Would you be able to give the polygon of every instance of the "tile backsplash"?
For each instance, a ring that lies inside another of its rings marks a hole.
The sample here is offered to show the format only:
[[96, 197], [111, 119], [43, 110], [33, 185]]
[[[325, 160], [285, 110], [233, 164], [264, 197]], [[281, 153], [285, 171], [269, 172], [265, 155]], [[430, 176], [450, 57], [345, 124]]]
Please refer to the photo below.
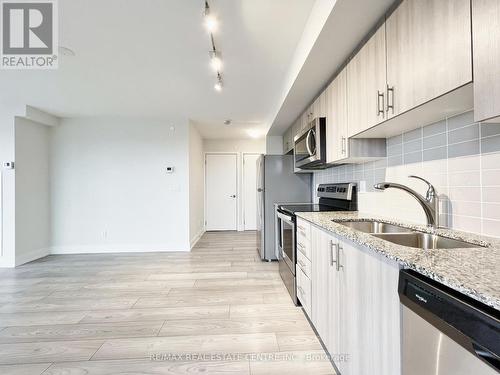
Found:
[[372, 188], [374, 183], [388, 181], [401, 183], [410, 186], [425, 195], [426, 185], [419, 181], [408, 178], [409, 175], [418, 175], [430, 181], [436, 188], [441, 200], [441, 225], [465, 231], [500, 237], [500, 124], [474, 123], [472, 111], [460, 115], [448, 118], [441, 121], [391, 138], [387, 140], [387, 158], [373, 162], [356, 165], [344, 165], [320, 171], [314, 173], [313, 184], [342, 182], [357, 181], [361, 190], [359, 197], [359, 211], [400, 218], [404, 220], [425, 224], [425, 216], [420, 206], [409, 194], [391, 188], [381, 193]]

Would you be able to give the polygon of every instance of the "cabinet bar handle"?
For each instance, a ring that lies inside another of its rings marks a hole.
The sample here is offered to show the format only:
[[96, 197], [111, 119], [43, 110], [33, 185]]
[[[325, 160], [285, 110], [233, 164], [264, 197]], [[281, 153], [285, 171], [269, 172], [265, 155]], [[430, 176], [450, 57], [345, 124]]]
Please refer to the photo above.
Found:
[[384, 119], [385, 98], [385, 94], [383, 92], [377, 91], [377, 117], [381, 115]]
[[340, 250], [344, 248], [341, 248], [340, 244], [337, 244], [336, 251], [337, 249], [336, 258], [336, 270], [339, 271], [341, 270], [339, 269], [344, 267], [340, 264]]
[[[331, 240], [330, 243], [330, 266], [335, 266], [333, 265], [337, 263], [336, 257], [334, 260], [334, 248], [336, 249], [335, 251], [338, 255], [338, 246], [340, 246], [332, 241], [334, 240]], [[338, 269], [338, 266], [337, 267]]]
[[[394, 86], [390, 87], [391, 86], [387, 85], [387, 105], [386, 112], [388, 113], [390, 109], [392, 112], [393, 115], [394, 113]], [[390, 93], [391, 95], [388, 94]]]

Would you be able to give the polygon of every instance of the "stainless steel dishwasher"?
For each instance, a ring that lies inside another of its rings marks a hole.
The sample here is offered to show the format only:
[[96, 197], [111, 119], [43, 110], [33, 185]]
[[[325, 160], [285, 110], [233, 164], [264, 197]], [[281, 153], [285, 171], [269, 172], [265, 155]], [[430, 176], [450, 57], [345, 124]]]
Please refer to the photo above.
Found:
[[500, 316], [499, 311], [482, 304], [471, 298], [410, 270], [401, 270], [399, 284], [399, 294], [403, 309], [402, 322], [403, 326], [402, 349], [402, 375], [492, 375], [500, 373]]

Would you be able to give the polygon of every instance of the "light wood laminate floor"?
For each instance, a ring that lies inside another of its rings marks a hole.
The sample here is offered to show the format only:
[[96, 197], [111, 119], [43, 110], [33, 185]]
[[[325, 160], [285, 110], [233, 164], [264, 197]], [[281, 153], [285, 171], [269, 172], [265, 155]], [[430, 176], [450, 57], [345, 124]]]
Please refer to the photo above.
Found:
[[12, 270], [0, 270], [0, 374], [47, 375], [172, 374], [216, 374], [233, 375], [312, 374], [318, 375], [335, 374], [333, 369], [301, 310], [293, 305], [279, 276], [277, 263], [261, 262], [255, 248], [255, 232], [211, 232], [205, 234], [190, 253], [143, 253], [68, 255], [50, 256]]

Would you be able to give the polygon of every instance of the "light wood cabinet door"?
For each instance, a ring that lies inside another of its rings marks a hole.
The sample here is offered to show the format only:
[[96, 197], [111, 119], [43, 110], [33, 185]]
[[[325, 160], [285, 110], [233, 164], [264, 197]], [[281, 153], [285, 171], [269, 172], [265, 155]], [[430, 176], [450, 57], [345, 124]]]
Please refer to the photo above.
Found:
[[347, 67], [348, 120], [349, 128], [348, 135], [351, 136], [355, 135], [378, 124], [386, 119], [385, 103], [386, 99], [386, 56], [385, 23], [375, 33], [348, 64]]
[[389, 118], [402, 113], [440, 96], [472, 81], [472, 50], [470, 0], [404, 0], [386, 20], [387, 70], [387, 79], [388, 89], [386, 95], [386, 106]]
[[312, 252], [311, 257], [312, 312], [312, 321], [318, 333], [328, 348], [328, 337], [329, 314], [328, 308], [329, 288], [328, 282], [330, 270], [329, 247], [329, 239], [327, 234], [323, 231], [313, 226], [311, 229], [311, 248]]
[[340, 345], [342, 353], [345, 353], [348, 357], [338, 361], [338, 365], [340, 372], [344, 375], [367, 374], [376, 374], [373, 370], [367, 366], [369, 351], [366, 338], [370, 329], [369, 324], [371, 321], [370, 314], [371, 310], [369, 294], [369, 289], [366, 288], [370, 281], [365, 275], [366, 269], [366, 263], [364, 253], [350, 246], [342, 240], [339, 245], [340, 247], [340, 292], [339, 304], [341, 305], [339, 315], [342, 322], [340, 337]]
[[361, 246], [346, 240], [340, 240], [340, 247], [340, 297], [339, 301], [341, 326], [340, 337], [340, 347], [341, 353], [348, 353], [348, 358], [338, 361], [338, 367], [343, 375], [369, 374], [374, 375], [400, 374], [400, 305], [398, 295], [399, 266], [394, 262]]
[[302, 120], [300, 116], [296, 121], [293, 126], [292, 137], [292, 149], [294, 146], [294, 140], [295, 136], [299, 134], [302, 130]]
[[301, 117], [301, 130], [306, 129], [308, 125], [309, 121], [309, 116], [310, 118], [309, 112], [309, 108], [305, 110]]
[[312, 249], [311, 270], [311, 279], [312, 321], [317, 331], [330, 354], [335, 355], [339, 352], [339, 334], [340, 330], [339, 326], [341, 322], [339, 316], [339, 280], [338, 273], [332, 261], [335, 255], [333, 249], [338, 244], [338, 240], [330, 234], [316, 227], [312, 226], [311, 231], [311, 245]]
[[291, 135], [292, 127], [289, 127], [283, 136], [283, 153], [285, 154], [289, 152], [292, 146], [291, 141]]
[[326, 143], [327, 151], [327, 163], [333, 163], [347, 157], [348, 153], [348, 122], [347, 89], [347, 72], [345, 68], [332, 82], [328, 87], [326, 96], [328, 112], [327, 115]]
[[[492, 119], [500, 116], [500, 1], [496, 0], [473, 0], [472, 5], [473, 43], [474, 47], [473, 54], [474, 78], [474, 113], [476, 121], [482, 121]], [[500, 119], [495, 119], [495, 121], [500, 121]]]

